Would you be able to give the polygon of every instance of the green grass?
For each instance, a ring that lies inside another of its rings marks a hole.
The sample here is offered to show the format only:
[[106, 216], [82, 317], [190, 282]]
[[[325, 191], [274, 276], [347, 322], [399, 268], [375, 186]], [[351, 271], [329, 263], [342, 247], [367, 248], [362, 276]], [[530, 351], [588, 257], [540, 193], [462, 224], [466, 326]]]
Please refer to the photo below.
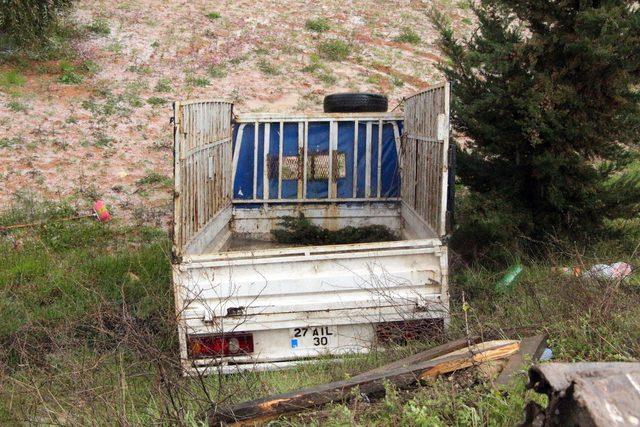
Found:
[[20, 137], [15, 137], [11, 138], [0, 138], [0, 148], [8, 148], [16, 146], [24, 143], [24, 140]]
[[222, 78], [226, 76], [227, 75], [227, 71], [224, 66], [218, 65], [212, 65], [214, 66], [210, 66], [207, 70], [207, 73], [210, 77], [215, 78]]
[[7, 109], [8, 107], [11, 111], [18, 112], [24, 112], [28, 111], [28, 105], [25, 104], [18, 100], [15, 99], [8, 102], [7, 103]]
[[394, 41], [401, 43], [408, 43], [416, 45], [421, 42], [421, 38], [416, 32], [406, 26], [402, 31], [400, 35], [395, 38], [394, 37]]
[[333, 61], [343, 61], [347, 59], [351, 52], [351, 45], [344, 41], [337, 39], [323, 41], [317, 45], [318, 53], [322, 58]]
[[104, 133], [100, 131], [98, 131], [94, 133], [94, 140], [93, 145], [97, 147], [101, 147], [102, 148], [111, 146], [114, 141], [115, 140]]
[[69, 63], [65, 61], [60, 63], [60, 75], [58, 81], [65, 84], [77, 84], [81, 83], [84, 79], [82, 75], [78, 73], [76, 67]]
[[[76, 199], [77, 207], [64, 203], [36, 202], [22, 194], [0, 217], [0, 225], [48, 220], [43, 226], [0, 234], [0, 352], [3, 374], [0, 380], [0, 424], [46, 424], [197, 425], [212, 401], [232, 403], [348, 377], [437, 344], [433, 342], [419, 342], [361, 356], [349, 356], [337, 363], [318, 362], [283, 371], [190, 379], [180, 375], [171, 279], [170, 242], [164, 229], [124, 226], [118, 206], [110, 207], [115, 219], [103, 225], [92, 219], [64, 222], [55, 220], [90, 210], [90, 199]], [[621, 241], [611, 240], [576, 249], [554, 248], [543, 260], [512, 256], [526, 267], [510, 292], [497, 294], [493, 287], [504, 271], [484, 265], [456, 265], [450, 278], [451, 322], [448, 339], [462, 336], [466, 326], [473, 333], [512, 338], [546, 331], [557, 361], [602, 361], [630, 360], [640, 358], [640, 280], [636, 277], [618, 284], [553, 274], [551, 266], [593, 265], [598, 262], [627, 261], [636, 266], [640, 261]], [[476, 370], [468, 370], [434, 381], [408, 393], [387, 386], [385, 396], [367, 403], [355, 393], [352, 401], [285, 418], [274, 425], [486, 425], [511, 426], [521, 421], [526, 400], [545, 400], [525, 388], [523, 375], [505, 392], [497, 390]], [[170, 185], [170, 178], [151, 170], [136, 183], [141, 186]], [[466, 324], [462, 309], [462, 294], [470, 307]]]
[[155, 91], [158, 92], [164, 93], [169, 92], [172, 90], [171, 81], [169, 78], [162, 78], [157, 81], [155, 88]]
[[305, 22], [305, 28], [310, 31], [313, 31], [318, 33], [322, 33], [330, 30], [329, 22], [327, 18], [313, 18], [315, 19], [310, 19]]
[[158, 184], [158, 185], [167, 187], [171, 186], [173, 182], [171, 178], [156, 172], [149, 172], [147, 175], [137, 181], [137, 184], [141, 186], [150, 185], [154, 185]]
[[211, 20], [216, 20], [220, 18], [221, 18], [221, 14], [218, 12], [215, 11], [205, 14], [205, 18], [206, 17]]
[[301, 71], [309, 73], [313, 75], [325, 84], [330, 85], [337, 83], [337, 78], [331, 72], [330, 68], [323, 64], [318, 54], [311, 54], [310, 57], [310, 63], [301, 69]]
[[205, 87], [210, 85], [210, 81], [207, 78], [198, 76], [189, 76], [186, 78], [186, 82], [188, 86], [197, 87]]
[[9, 70], [4, 72], [0, 72], [0, 88], [5, 88], [7, 89], [15, 87], [23, 86], [26, 82], [26, 77], [17, 70]]
[[164, 105], [168, 102], [165, 98], [159, 97], [149, 97], [146, 102], [151, 105], [153, 106], [157, 106]]

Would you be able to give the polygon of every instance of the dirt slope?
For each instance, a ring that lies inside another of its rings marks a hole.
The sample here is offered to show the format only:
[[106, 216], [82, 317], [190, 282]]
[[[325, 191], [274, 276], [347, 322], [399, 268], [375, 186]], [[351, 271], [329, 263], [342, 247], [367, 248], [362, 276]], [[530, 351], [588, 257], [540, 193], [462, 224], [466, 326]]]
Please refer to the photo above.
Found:
[[[109, 202], [118, 217], [159, 224], [166, 221], [170, 212], [171, 146], [171, 101], [179, 98], [234, 98], [237, 111], [320, 111], [324, 94], [347, 90], [383, 92], [389, 96], [391, 109], [406, 95], [441, 78], [434, 65], [441, 58], [434, 44], [435, 34], [425, 15], [434, 2], [361, 0], [357, 1], [182, 1], [170, 0], [110, 1], [80, 1], [73, 17], [81, 27], [89, 27], [88, 35], [76, 43], [77, 58], [70, 64], [83, 81], [65, 79], [64, 65], [54, 61], [20, 71], [27, 79], [21, 86], [0, 88], [0, 202], [7, 203], [19, 192], [30, 192], [52, 199], [64, 198], [85, 207], [88, 200], [100, 196]], [[470, 27], [469, 10], [462, 4], [443, 1], [435, 4], [448, 13], [457, 28], [464, 32]], [[341, 52], [319, 52], [321, 44], [338, 39], [350, 48], [346, 58], [339, 58]], [[306, 19], [325, 17], [330, 28], [322, 33], [305, 29]], [[404, 28], [412, 28], [421, 40], [397, 41]]]

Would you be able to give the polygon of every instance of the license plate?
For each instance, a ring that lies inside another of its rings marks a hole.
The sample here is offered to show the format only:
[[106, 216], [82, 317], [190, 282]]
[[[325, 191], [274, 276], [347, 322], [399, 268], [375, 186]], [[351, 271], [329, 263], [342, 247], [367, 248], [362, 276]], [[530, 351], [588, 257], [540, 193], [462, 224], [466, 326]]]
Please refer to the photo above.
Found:
[[318, 348], [329, 347], [333, 345], [337, 335], [336, 326], [315, 326], [313, 327], [308, 327], [292, 328], [290, 331], [290, 344], [291, 348]]

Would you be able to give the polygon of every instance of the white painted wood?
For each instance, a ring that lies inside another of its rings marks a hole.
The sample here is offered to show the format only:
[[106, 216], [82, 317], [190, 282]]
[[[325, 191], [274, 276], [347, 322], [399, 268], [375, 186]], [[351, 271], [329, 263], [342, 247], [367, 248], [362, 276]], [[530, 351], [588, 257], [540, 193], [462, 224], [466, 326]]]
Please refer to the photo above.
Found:
[[303, 153], [304, 157], [303, 166], [303, 198], [307, 200], [307, 191], [308, 169], [308, 139], [309, 125], [308, 121], [304, 121], [303, 132]]
[[327, 198], [334, 198], [335, 196], [333, 186], [334, 182], [333, 177], [333, 159], [334, 145], [337, 145], [337, 121], [329, 121], [330, 130], [329, 135], [328, 160], [329, 164], [328, 165]]
[[232, 173], [231, 180], [234, 181], [236, 176], [238, 160], [240, 155], [240, 151], [242, 143], [243, 138], [243, 134], [246, 124], [244, 123], [239, 126], [236, 139], [235, 147], [233, 155], [232, 168]]
[[354, 125], [354, 144], [353, 151], [354, 155], [353, 164], [353, 182], [352, 197], [355, 199], [357, 196], [357, 191], [358, 169], [358, 150], [359, 128], [359, 120], [355, 120]]
[[401, 195], [403, 202], [441, 236], [446, 235], [446, 204], [448, 159], [447, 154], [449, 143], [449, 83], [445, 82], [425, 90], [406, 99], [405, 103], [404, 140], [405, 147], [401, 148]]
[[401, 156], [401, 139], [398, 126], [395, 122], [391, 122], [392, 128], [393, 128], [395, 145], [398, 162], [400, 162]]
[[259, 133], [259, 122], [255, 121], [254, 124], [254, 140], [253, 171], [253, 198], [256, 199], [257, 197], [257, 190], [258, 160], [258, 155]]
[[371, 158], [372, 140], [372, 122], [368, 121], [366, 124], [366, 134], [365, 157], [365, 198], [369, 198], [371, 194], [371, 179], [372, 163]]
[[382, 148], [383, 122], [381, 118], [378, 123], [378, 128], [377, 161], [377, 197], [381, 197], [382, 177]]
[[282, 199], [282, 173], [283, 155], [284, 133], [284, 123], [281, 121], [279, 125], [279, 133], [278, 166], [278, 199]]
[[313, 113], [307, 114], [285, 113], [256, 113], [240, 114], [235, 118], [236, 123], [251, 123], [255, 121], [259, 121], [264, 122], [268, 121], [273, 122], [278, 122], [282, 121], [287, 122], [318, 122], [341, 121], [351, 121], [355, 120], [366, 121], [376, 121], [381, 119], [389, 121], [398, 120], [402, 120], [405, 116], [400, 112], [394, 112], [372, 113]]
[[[305, 148], [304, 139], [304, 135], [305, 129], [304, 122], [298, 122], [298, 164], [300, 164], [300, 157], [304, 155], [304, 146]], [[304, 196], [303, 188], [304, 190], [303, 183], [304, 179], [298, 178], [297, 187], [297, 198], [301, 200]], [[303, 162], [303, 169], [306, 170], [306, 166]]]
[[[335, 198], [327, 199], [329, 198], [319, 199], [309, 198], [273, 200], [269, 200], [268, 203], [277, 204], [285, 203], [289, 204], [294, 203], [321, 203], [332, 202], [336, 203], [374, 202], [380, 202], [399, 201], [402, 199], [398, 197], [386, 197], [376, 198], [378, 197], [360, 198]], [[234, 204], [262, 203], [267, 200], [261, 199], [236, 199], [231, 202]]]
[[232, 104], [225, 102], [192, 101], [174, 104], [174, 218], [173, 253], [178, 257], [183, 255], [187, 247], [207, 237], [203, 235], [205, 229], [214, 223], [220, 212], [231, 205], [231, 194], [230, 187], [222, 184], [232, 175], [232, 163], [225, 159], [231, 158], [232, 142], [232, 133], [231, 120]]
[[187, 259], [194, 254], [202, 253], [221, 232], [226, 228], [228, 229], [232, 216], [232, 209], [231, 205], [228, 205], [208, 222], [204, 228], [189, 241], [184, 250], [184, 257]]
[[268, 160], [268, 156], [270, 145], [270, 123], [264, 123], [264, 133], [263, 164], [263, 199], [268, 200], [270, 197], [269, 193]]
[[399, 235], [402, 233], [402, 225], [400, 217], [400, 207], [397, 203], [374, 204], [359, 204], [339, 206], [327, 202], [322, 203], [291, 205], [276, 205], [270, 206], [266, 209], [256, 209], [235, 207], [233, 216], [234, 218], [232, 227], [237, 236], [267, 240], [271, 237], [270, 232], [278, 222], [287, 216], [297, 217], [302, 214], [313, 223], [328, 229], [334, 230], [349, 226], [383, 225]]
[[450, 83], [446, 81], [444, 88], [444, 110], [442, 122], [442, 161], [442, 167], [440, 172], [441, 176], [441, 185], [440, 216], [440, 235], [443, 236], [447, 233], [446, 222], [448, 183], [449, 155], [448, 157], [450, 132], [449, 128], [450, 118]]

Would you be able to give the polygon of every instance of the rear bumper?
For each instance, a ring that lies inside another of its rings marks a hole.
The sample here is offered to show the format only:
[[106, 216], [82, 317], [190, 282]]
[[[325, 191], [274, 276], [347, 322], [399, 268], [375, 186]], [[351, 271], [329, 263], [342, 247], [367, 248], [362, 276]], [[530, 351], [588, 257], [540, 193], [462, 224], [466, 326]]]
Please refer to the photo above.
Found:
[[[380, 339], [384, 336], [385, 342], [396, 341], [388, 337], [389, 331], [395, 328], [405, 331], [405, 327], [398, 325], [406, 322], [385, 322], [374, 324], [362, 324], [340, 325], [333, 327], [332, 331], [336, 332], [328, 346], [316, 348], [310, 347], [294, 347], [292, 343], [292, 333], [290, 328], [253, 331], [254, 352], [250, 355], [200, 359], [187, 358], [182, 360], [183, 369], [186, 375], [193, 375], [226, 374], [251, 371], [256, 372], [277, 370], [290, 368], [305, 363], [322, 361], [327, 363], [331, 363], [339, 360], [339, 356], [367, 353], [381, 344]], [[437, 321], [430, 324], [422, 324], [421, 328], [426, 335], [433, 335], [441, 332], [445, 319], [424, 318], [415, 320], [418, 322]]]

